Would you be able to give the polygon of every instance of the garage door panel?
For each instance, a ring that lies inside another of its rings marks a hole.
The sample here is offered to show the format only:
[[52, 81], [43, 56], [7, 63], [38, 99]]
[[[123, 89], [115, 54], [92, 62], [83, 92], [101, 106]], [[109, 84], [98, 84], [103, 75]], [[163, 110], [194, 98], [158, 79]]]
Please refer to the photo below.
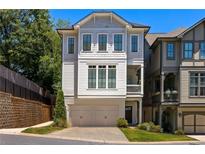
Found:
[[184, 115], [184, 125], [194, 125], [194, 115]]
[[190, 134], [194, 133], [194, 126], [184, 126], [184, 132], [187, 133], [192, 133]]
[[205, 125], [205, 115], [196, 114], [196, 125]]
[[200, 133], [198, 134], [202, 133], [205, 133], [205, 126], [196, 126], [196, 133]]
[[184, 114], [183, 119], [184, 121], [183, 126], [185, 133], [186, 133], [195, 134], [193, 133], [200, 134], [204, 134], [205, 132], [205, 113], [200, 113], [194, 112], [196, 113], [192, 112], [194, 113], [188, 113]]
[[87, 106], [72, 106], [70, 109], [70, 115], [71, 121], [73, 126], [115, 126], [116, 124], [117, 119], [119, 115], [119, 106], [114, 105], [108, 106], [101, 106], [93, 105], [89, 105]]

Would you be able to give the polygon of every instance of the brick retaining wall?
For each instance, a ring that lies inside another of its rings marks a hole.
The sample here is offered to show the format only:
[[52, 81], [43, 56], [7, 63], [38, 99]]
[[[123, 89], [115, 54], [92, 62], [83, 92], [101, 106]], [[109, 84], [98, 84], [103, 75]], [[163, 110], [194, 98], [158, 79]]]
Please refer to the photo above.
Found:
[[13, 97], [12, 95], [5, 93], [0, 92], [0, 128], [13, 128], [26, 127], [34, 125], [45, 122], [51, 120], [51, 117], [50, 106], [49, 106], [37, 101], [34, 101], [16, 97]]

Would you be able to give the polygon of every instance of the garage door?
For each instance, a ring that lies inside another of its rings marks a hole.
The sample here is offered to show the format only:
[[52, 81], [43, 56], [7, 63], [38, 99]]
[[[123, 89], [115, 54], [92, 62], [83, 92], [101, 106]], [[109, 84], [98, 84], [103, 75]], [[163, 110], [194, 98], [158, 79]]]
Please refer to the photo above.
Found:
[[192, 134], [205, 134], [205, 112], [201, 112], [203, 113], [183, 113], [183, 128], [185, 132], [185, 133]]
[[70, 111], [70, 115], [72, 126], [116, 126], [116, 122], [119, 116], [119, 106], [93, 106], [89, 105], [91, 106], [71, 106]]

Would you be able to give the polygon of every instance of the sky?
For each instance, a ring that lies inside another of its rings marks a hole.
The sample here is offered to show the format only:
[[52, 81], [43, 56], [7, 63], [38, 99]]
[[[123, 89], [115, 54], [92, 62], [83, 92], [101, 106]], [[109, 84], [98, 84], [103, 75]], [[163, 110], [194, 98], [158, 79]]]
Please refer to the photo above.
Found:
[[[120, 9], [118, 10], [111, 10], [118, 14], [127, 20], [131, 22], [134, 22], [151, 26], [151, 28], [149, 32], [153, 33], [164, 32], [169, 32], [175, 30], [176, 28], [183, 27], [189, 27], [201, 19], [205, 17], [205, 9], [203, 10], [151, 10], [143, 10], [139, 9], [133, 10]], [[51, 16], [55, 21], [60, 18], [61, 19], [69, 20], [69, 21], [71, 25], [73, 24], [94, 10], [77, 10], [71, 9], [69, 10], [49, 10], [49, 12]]]

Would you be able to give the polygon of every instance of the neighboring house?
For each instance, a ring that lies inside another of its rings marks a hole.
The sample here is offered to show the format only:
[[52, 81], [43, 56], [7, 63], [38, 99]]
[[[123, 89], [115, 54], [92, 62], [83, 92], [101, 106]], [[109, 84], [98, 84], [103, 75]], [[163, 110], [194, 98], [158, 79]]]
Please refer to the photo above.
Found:
[[58, 33], [62, 36], [63, 41], [62, 58], [62, 85], [67, 113], [67, 117], [72, 126], [115, 126], [118, 118], [126, 118], [130, 124], [142, 123], [142, 102], [143, 94], [144, 55], [144, 37], [147, 33], [149, 29], [149, 26], [129, 22], [113, 12], [109, 11], [95, 11], [85, 17], [70, 27], [65, 29], [58, 29]]
[[205, 133], [205, 19], [203, 19], [187, 29], [181, 28], [169, 33], [163, 34], [148, 34], [146, 37], [146, 44], [147, 44], [145, 52], [145, 85], [144, 108], [144, 120], [147, 121], [152, 120], [156, 123], [159, 123], [165, 131], [173, 131], [177, 129], [183, 129], [187, 133]]

